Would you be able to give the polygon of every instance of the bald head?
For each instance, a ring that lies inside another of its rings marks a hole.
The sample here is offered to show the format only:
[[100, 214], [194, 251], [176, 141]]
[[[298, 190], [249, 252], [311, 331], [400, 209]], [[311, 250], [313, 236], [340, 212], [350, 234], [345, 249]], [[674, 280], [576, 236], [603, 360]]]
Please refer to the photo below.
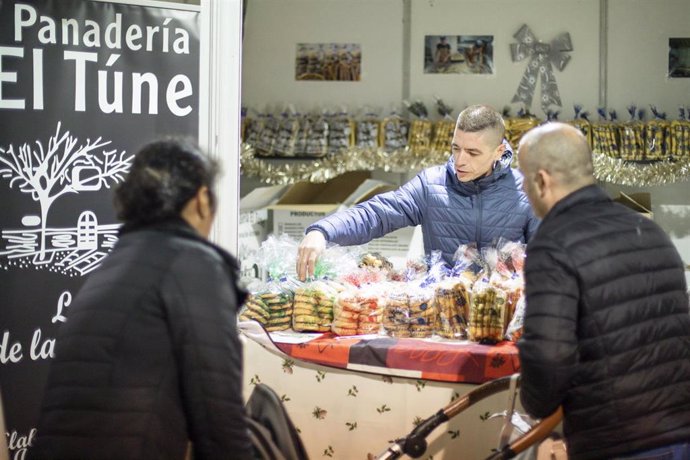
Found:
[[533, 174], [540, 170], [546, 171], [551, 175], [558, 186], [568, 191], [572, 191], [595, 182], [593, 174], [592, 154], [586, 138], [577, 128], [564, 123], [552, 122], [534, 128], [526, 133], [520, 141], [518, 153], [520, 168], [525, 174]]

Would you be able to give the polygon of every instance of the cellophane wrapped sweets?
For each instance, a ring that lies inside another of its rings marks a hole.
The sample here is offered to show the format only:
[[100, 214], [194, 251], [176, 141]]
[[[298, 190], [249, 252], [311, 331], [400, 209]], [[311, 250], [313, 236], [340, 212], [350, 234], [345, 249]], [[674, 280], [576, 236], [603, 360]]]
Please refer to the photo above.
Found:
[[506, 294], [506, 311], [504, 328], [507, 327], [507, 323], [513, 318], [519, 299], [522, 297], [524, 289], [524, 279], [523, 272], [525, 253], [525, 245], [521, 243], [508, 241], [501, 238], [497, 245], [497, 264], [492, 270], [490, 281], [495, 285], [500, 287]]
[[249, 287], [250, 295], [241, 310], [239, 316], [239, 320], [255, 320], [262, 324], [268, 332], [280, 331], [289, 329], [292, 324], [294, 292], [297, 285], [296, 281], [288, 275], [290, 266], [295, 266], [296, 242], [286, 235], [278, 237], [271, 235], [262, 245], [258, 252], [258, 257], [262, 265], [266, 268], [267, 280]]
[[331, 329], [334, 333], [342, 336], [376, 334], [380, 332], [385, 301], [385, 297], [379, 285], [368, 285], [361, 288], [352, 287], [339, 293], [334, 306], [334, 318]]
[[679, 119], [671, 122], [669, 137], [669, 141], [670, 155], [673, 159], [677, 160], [690, 158], [690, 105], [687, 110], [683, 107], [680, 107], [679, 112]]
[[264, 114], [260, 114], [252, 115], [248, 113], [245, 123], [246, 125], [245, 127], [244, 142], [256, 148], [258, 142], [265, 125], [266, 115]]
[[294, 309], [292, 326], [295, 331], [302, 332], [327, 332], [331, 330], [334, 318], [334, 305], [339, 293], [346, 288], [342, 283], [334, 280], [339, 276], [339, 271], [351, 271], [356, 265], [354, 258], [348, 254], [347, 249], [334, 245], [330, 245], [317, 261], [313, 277], [300, 285], [295, 291]]
[[654, 119], [647, 122], [645, 126], [646, 127], [645, 134], [646, 141], [645, 160], [656, 160], [665, 159], [668, 148], [667, 143], [670, 138], [671, 124], [666, 118], [666, 114], [658, 111], [653, 105], [650, 109], [654, 115]]
[[433, 128], [432, 139], [430, 147], [432, 151], [445, 152], [450, 152], [452, 142], [456, 123], [452, 115], [453, 108], [445, 104], [443, 100], [435, 96], [435, 100], [437, 105], [437, 112], [443, 118], [434, 123]]
[[619, 147], [619, 134], [617, 126], [615, 110], [610, 113], [611, 120], [608, 121], [605, 109], [599, 108], [597, 111], [600, 117], [598, 122], [592, 124], [592, 148], [594, 152], [603, 154], [616, 159], [620, 156]]
[[356, 121], [356, 147], [362, 149], [375, 149], [379, 147], [379, 136], [380, 124], [381, 122], [379, 116], [371, 110], [366, 110], [364, 114]]
[[431, 144], [432, 128], [432, 124], [428, 117], [428, 112], [425, 105], [420, 100], [413, 103], [407, 101], [403, 101], [408, 110], [413, 116], [410, 124], [408, 144], [412, 151], [420, 155], [428, 153]]
[[643, 110], [638, 111], [636, 106], [633, 105], [627, 108], [631, 117], [628, 122], [621, 123], [619, 128], [620, 144], [620, 158], [624, 160], [633, 161], [642, 161], [645, 157], [645, 144], [644, 140], [645, 132], [645, 124], [641, 121], [643, 116]]
[[435, 302], [438, 315], [438, 320], [436, 333], [442, 337], [450, 339], [463, 340], [468, 338], [468, 326], [470, 313], [471, 291], [476, 276], [472, 268], [475, 264], [478, 253], [475, 246], [462, 245], [456, 252], [454, 266], [447, 276], [435, 286]]
[[507, 297], [505, 291], [499, 287], [491, 283], [488, 276], [482, 276], [474, 283], [471, 296], [471, 304], [469, 324], [469, 339], [476, 342], [493, 344], [499, 342], [503, 339], [505, 325], [507, 321], [506, 301]]
[[355, 135], [355, 124], [353, 120], [345, 110], [343, 110], [327, 118], [329, 127], [328, 134], [328, 154], [336, 154], [348, 150], [354, 145]]
[[385, 302], [382, 315], [382, 325], [384, 333], [393, 337], [403, 338], [410, 337], [410, 300], [409, 287], [406, 282], [398, 281], [394, 281], [386, 284], [386, 291]]
[[302, 285], [295, 290], [293, 318], [292, 324], [293, 330], [300, 332], [327, 332], [331, 330], [334, 314], [334, 306], [338, 291], [333, 284], [323, 281], [313, 281]]
[[525, 299], [524, 292], [519, 298], [516, 305], [515, 310], [506, 330], [506, 339], [515, 342], [522, 336], [523, 332], [525, 309], [526, 304]]
[[509, 116], [505, 118], [505, 125], [506, 129], [505, 136], [508, 141], [513, 148], [517, 148], [520, 140], [524, 134], [532, 128], [537, 126], [542, 122], [537, 118], [528, 111], [529, 110], [520, 109], [516, 117], [511, 117]]
[[474, 284], [472, 289], [469, 328], [469, 338], [474, 341], [485, 343], [494, 343], [503, 340], [506, 329], [513, 315], [524, 288], [524, 284], [522, 274], [524, 262], [524, 244], [500, 239], [495, 246], [482, 248], [481, 254], [484, 265], [483, 274]]
[[394, 151], [406, 148], [408, 143], [409, 122], [394, 111], [391, 115], [383, 119], [380, 134], [379, 144], [387, 151]]
[[288, 157], [292, 157], [296, 155], [296, 146], [300, 132], [300, 116], [295, 111], [291, 106], [289, 109], [283, 112], [278, 120], [278, 125], [273, 146], [273, 153], [275, 156]]
[[279, 120], [270, 113], [263, 118], [263, 127], [257, 140], [255, 146], [256, 153], [261, 156], [274, 156], [274, 146], [279, 129]]
[[304, 140], [300, 145], [304, 144], [304, 154], [309, 157], [323, 157], [328, 153], [329, 123], [324, 113], [318, 116], [312, 115], [303, 119], [303, 128], [302, 133]]
[[574, 105], [574, 118], [567, 122], [581, 131], [586, 138], [591, 149], [592, 147], [592, 126], [589, 120], [589, 116], [588, 112], [584, 111], [581, 105]]

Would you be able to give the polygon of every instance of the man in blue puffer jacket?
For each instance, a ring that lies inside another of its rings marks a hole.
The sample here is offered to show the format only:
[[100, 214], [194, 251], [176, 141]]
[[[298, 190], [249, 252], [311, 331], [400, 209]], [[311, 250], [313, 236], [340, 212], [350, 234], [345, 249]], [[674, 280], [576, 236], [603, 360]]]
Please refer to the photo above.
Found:
[[519, 242], [527, 242], [538, 226], [538, 222], [523, 191], [521, 174], [510, 166], [513, 154], [508, 143], [504, 140], [505, 126], [500, 114], [488, 106], [475, 105], [467, 108], [459, 115], [451, 147], [453, 153], [446, 164], [425, 169], [413, 179], [396, 190], [378, 195], [349, 209], [328, 216], [309, 226], [299, 248], [297, 260], [297, 273], [302, 281], [313, 274], [316, 261], [328, 242], [344, 246], [363, 244], [403, 227], [422, 225], [425, 253], [440, 250], [445, 261], [453, 265], [453, 256], [459, 245], [476, 242], [480, 248], [490, 244], [500, 237]]

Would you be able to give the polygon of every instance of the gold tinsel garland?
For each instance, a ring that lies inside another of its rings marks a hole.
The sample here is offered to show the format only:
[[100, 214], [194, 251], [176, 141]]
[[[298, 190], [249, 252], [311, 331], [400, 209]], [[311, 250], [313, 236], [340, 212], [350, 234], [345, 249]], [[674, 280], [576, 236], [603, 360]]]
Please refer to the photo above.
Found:
[[690, 180], [690, 159], [682, 159], [674, 161], [663, 160], [644, 164], [621, 160], [598, 153], [593, 153], [595, 176], [600, 181], [629, 186], [654, 186]]
[[[263, 182], [270, 185], [281, 185], [304, 181], [316, 183], [323, 183], [346, 172], [377, 169], [389, 172], [404, 172], [417, 171], [433, 165], [444, 164], [449, 156], [449, 152], [430, 150], [423, 152], [417, 152], [407, 148], [389, 152], [382, 149], [350, 149], [341, 153], [320, 158], [298, 160], [263, 158], [254, 156], [254, 148], [243, 143], [241, 154], [241, 170], [243, 175], [259, 178]], [[596, 178], [601, 181], [628, 186], [653, 186], [690, 180], [690, 158], [673, 161], [661, 161], [645, 164], [637, 163], [614, 158], [595, 152], [593, 158]]]

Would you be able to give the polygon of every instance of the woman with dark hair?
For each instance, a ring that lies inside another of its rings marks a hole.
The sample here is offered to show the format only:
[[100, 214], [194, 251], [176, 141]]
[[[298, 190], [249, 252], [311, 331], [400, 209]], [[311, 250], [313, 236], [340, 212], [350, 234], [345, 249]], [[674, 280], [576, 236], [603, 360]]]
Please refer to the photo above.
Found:
[[36, 444], [29, 453], [36, 458], [65, 459], [184, 459], [190, 440], [195, 460], [252, 458], [252, 448], [247, 434], [242, 394], [242, 350], [236, 328], [236, 312], [247, 294], [237, 285], [237, 263], [232, 256], [207, 240], [214, 217], [216, 201], [213, 190], [218, 171], [217, 165], [188, 141], [166, 140], [148, 144], [135, 157], [130, 173], [115, 192], [115, 207], [124, 224], [114, 249], [83, 286], [69, 309], [67, 322], [61, 327], [45, 393]]

